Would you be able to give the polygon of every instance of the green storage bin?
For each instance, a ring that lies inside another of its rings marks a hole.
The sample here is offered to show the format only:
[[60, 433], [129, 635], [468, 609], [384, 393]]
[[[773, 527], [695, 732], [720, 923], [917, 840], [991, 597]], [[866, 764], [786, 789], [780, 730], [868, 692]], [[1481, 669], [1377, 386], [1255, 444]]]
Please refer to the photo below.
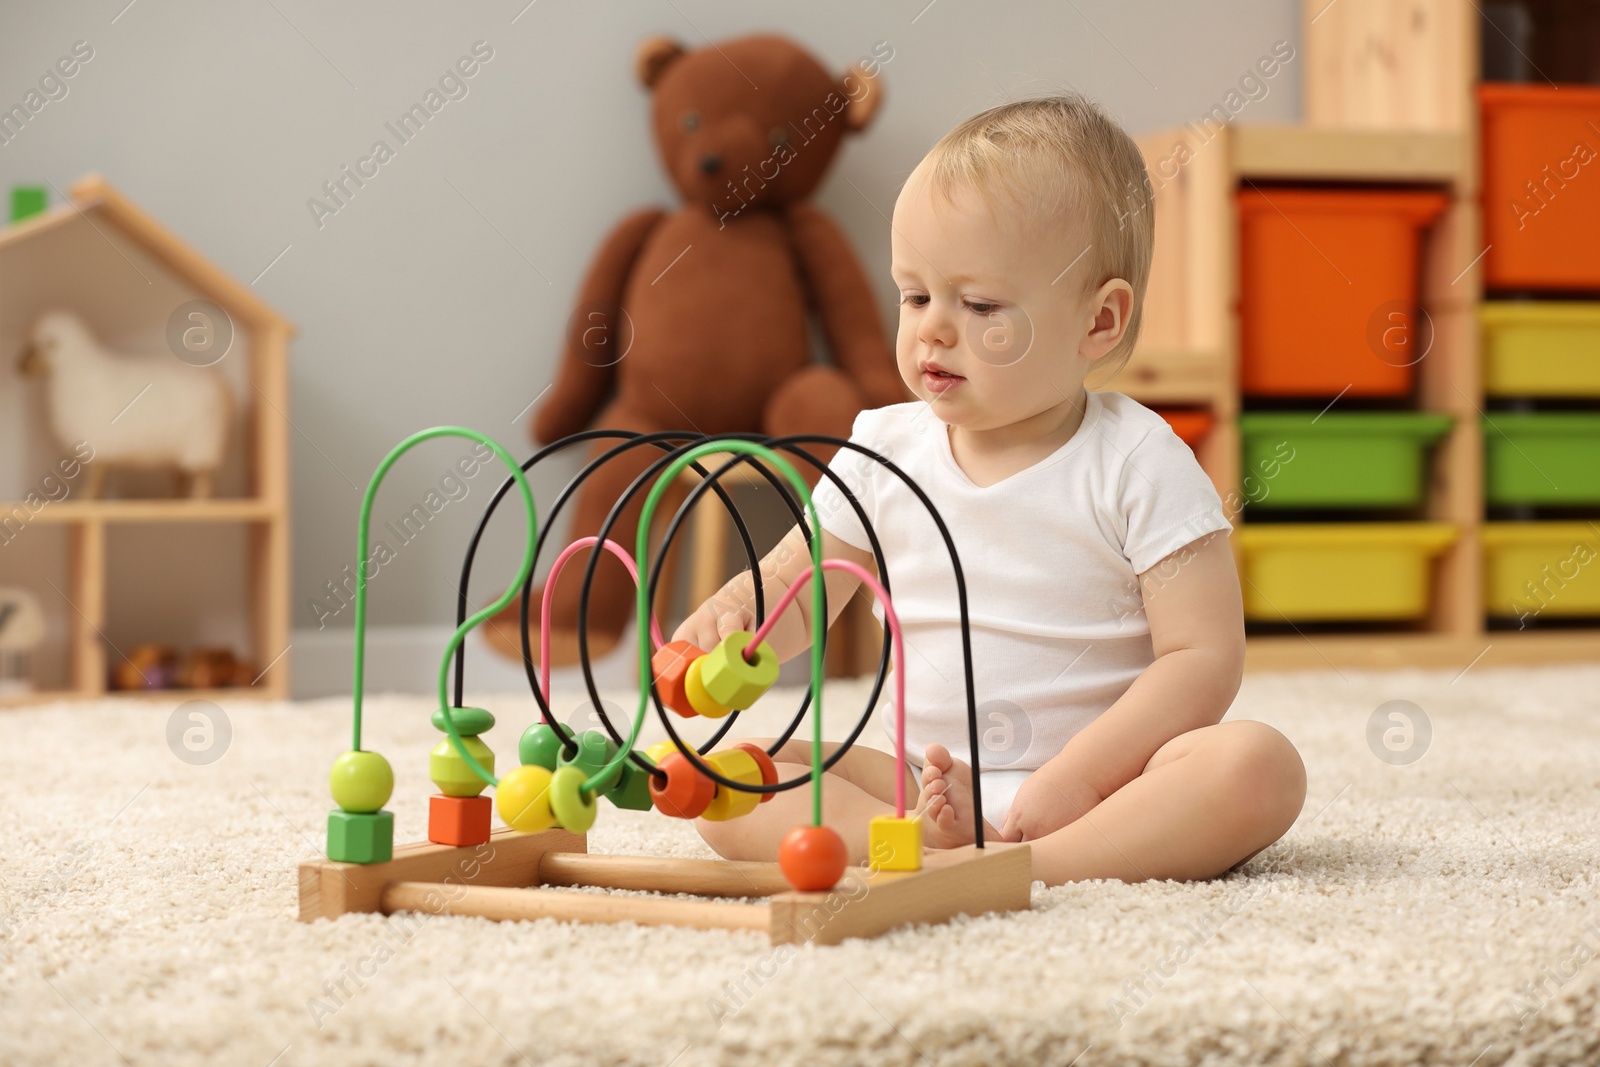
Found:
[[1250, 413], [1239, 416], [1242, 492], [1253, 508], [1366, 507], [1406, 507], [1421, 503], [1426, 486], [1426, 449], [1447, 434], [1455, 419], [1448, 414], [1401, 412]]
[[1492, 413], [1483, 416], [1485, 498], [1490, 505], [1600, 505], [1600, 413], [1576, 412]]

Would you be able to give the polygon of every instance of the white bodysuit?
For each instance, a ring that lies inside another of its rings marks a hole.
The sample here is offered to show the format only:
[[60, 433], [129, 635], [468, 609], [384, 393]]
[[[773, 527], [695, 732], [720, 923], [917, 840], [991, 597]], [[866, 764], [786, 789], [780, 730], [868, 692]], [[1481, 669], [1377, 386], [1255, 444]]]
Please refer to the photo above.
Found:
[[[1089, 392], [1083, 422], [1070, 440], [1034, 465], [986, 488], [975, 485], [954, 461], [946, 426], [922, 400], [860, 412], [849, 440], [879, 452], [909, 475], [937, 507], [959, 554], [967, 592], [979, 739], [983, 816], [998, 828], [1019, 785], [1116, 700], [1155, 659], [1137, 576], [1187, 544], [1218, 531], [1231, 531], [1218, 494], [1191, 451], [1160, 416], [1123, 394]], [[841, 448], [829, 466], [855, 494], [880, 541], [887, 566], [889, 592], [903, 630], [905, 658], [907, 758], [919, 767], [926, 745], [936, 741], [970, 764], [958, 597], [949, 554], [924, 506], [890, 469], [858, 453]], [[831, 481], [822, 478], [812, 498], [823, 528], [853, 546], [870, 550], [870, 543], [855, 513]], [[894, 738], [893, 687], [886, 685], [877, 709], [885, 729]]]

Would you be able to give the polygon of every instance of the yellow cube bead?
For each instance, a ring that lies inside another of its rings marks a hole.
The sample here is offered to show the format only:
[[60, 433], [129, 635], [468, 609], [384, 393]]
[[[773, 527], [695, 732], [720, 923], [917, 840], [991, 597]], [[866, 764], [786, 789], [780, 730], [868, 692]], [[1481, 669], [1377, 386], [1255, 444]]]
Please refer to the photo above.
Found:
[[869, 820], [869, 842], [868, 865], [872, 870], [899, 871], [916, 871], [921, 869], [923, 846], [921, 821], [913, 817], [898, 817], [890, 815], [878, 815]]
[[[760, 765], [747, 751], [736, 748], [710, 753], [704, 760], [713, 770], [732, 780], [753, 785], [763, 784]], [[701, 817], [713, 821], [725, 821], [748, 814], [759, 804], [762, 794], [731, 789], [718, 782], [713, 800]]]
[[707, 657], [700, 657], [691, 664], [685, 675], [685, 693], [691, 705], [699, 715], [709, 718], [719, 718], [727, 716], [732, 709], [715, 700], [707, 691], [703, 683], [702, 670]]

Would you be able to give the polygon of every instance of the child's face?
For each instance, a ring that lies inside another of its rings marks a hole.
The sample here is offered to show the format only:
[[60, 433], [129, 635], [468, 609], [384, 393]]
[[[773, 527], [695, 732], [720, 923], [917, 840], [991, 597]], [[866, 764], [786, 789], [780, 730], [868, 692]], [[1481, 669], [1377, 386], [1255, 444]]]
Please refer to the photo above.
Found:
[[936, 199], [919, 166], [906, 183], [896, 203], [892, 225], [892, 273], [901, 295], [896, 361], [903, 381], [945, 422], [975, 431], [1012, 425], [1063, 403], [1076, 403], [1092, 361], [1112, 349], [1124, 332], [1132, 295], [1127, 283], [1117, 280], [1087, 291], [1083, 272], [1091, 269], [1084, 219], [1067, 226], [1067, 236], [1023, 232], [1023, 228], [994, 217], [976, 190], [958, 190], [953, 205]]

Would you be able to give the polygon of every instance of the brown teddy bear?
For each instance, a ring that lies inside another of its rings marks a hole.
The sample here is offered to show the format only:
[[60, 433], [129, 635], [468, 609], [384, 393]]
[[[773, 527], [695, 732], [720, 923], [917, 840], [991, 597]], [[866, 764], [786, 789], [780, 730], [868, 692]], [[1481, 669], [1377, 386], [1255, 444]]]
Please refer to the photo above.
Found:
[[[660, 158], [684, 202], [676, 211], [648, 208], [624, 217], [602, 244], [582, 283], [554, 386], [531, 420], [534, 439], [545, 444], [592, 426], [631, 431], [818, 433], [847, 437], [858, 411], [908, 400], [862, 267], [837, 225], [808, 202], [848, 134], [864, 131], [883, 101], [875, 69], [893, 53], [878, 54], [836, 78], [805, 50], [781, 36], [756, 35], [691, 50], [663, 37], [645, 41], [636, 52], [636, 76], [653, 92], [653, 131]], [[630, 483], [662, 452], [642, 447], [609, 462], [586, 481], [566, 510], [574, 511], [567, 541], [595, 533]], [[635, 606], [635, 588], [619, 560], [604, 553], [590, 594], [588, 649], [593, 658], [612, 650]], [[586, 552], [573, 557], [557, 584], [552, 605], [551, 664], [576, 664], [578, 602]], [[485, 635], [497, 651], [521, 659], [517, 603], [491, 619]], [[638, 493], [609, 534], [632, 554], [645, 492]], [[832, 366], [811, 361], [806, 320], [814, 311], [835, 361]], [[531, 633], [538, 634], [539, 588], [531, 602]], [[798, 459], [795, 464], [814, 486], [819, 473]], [[622, 442], [597, 441], [588, 459]], [[833, 450], [813, 449], [826, 462]]]

